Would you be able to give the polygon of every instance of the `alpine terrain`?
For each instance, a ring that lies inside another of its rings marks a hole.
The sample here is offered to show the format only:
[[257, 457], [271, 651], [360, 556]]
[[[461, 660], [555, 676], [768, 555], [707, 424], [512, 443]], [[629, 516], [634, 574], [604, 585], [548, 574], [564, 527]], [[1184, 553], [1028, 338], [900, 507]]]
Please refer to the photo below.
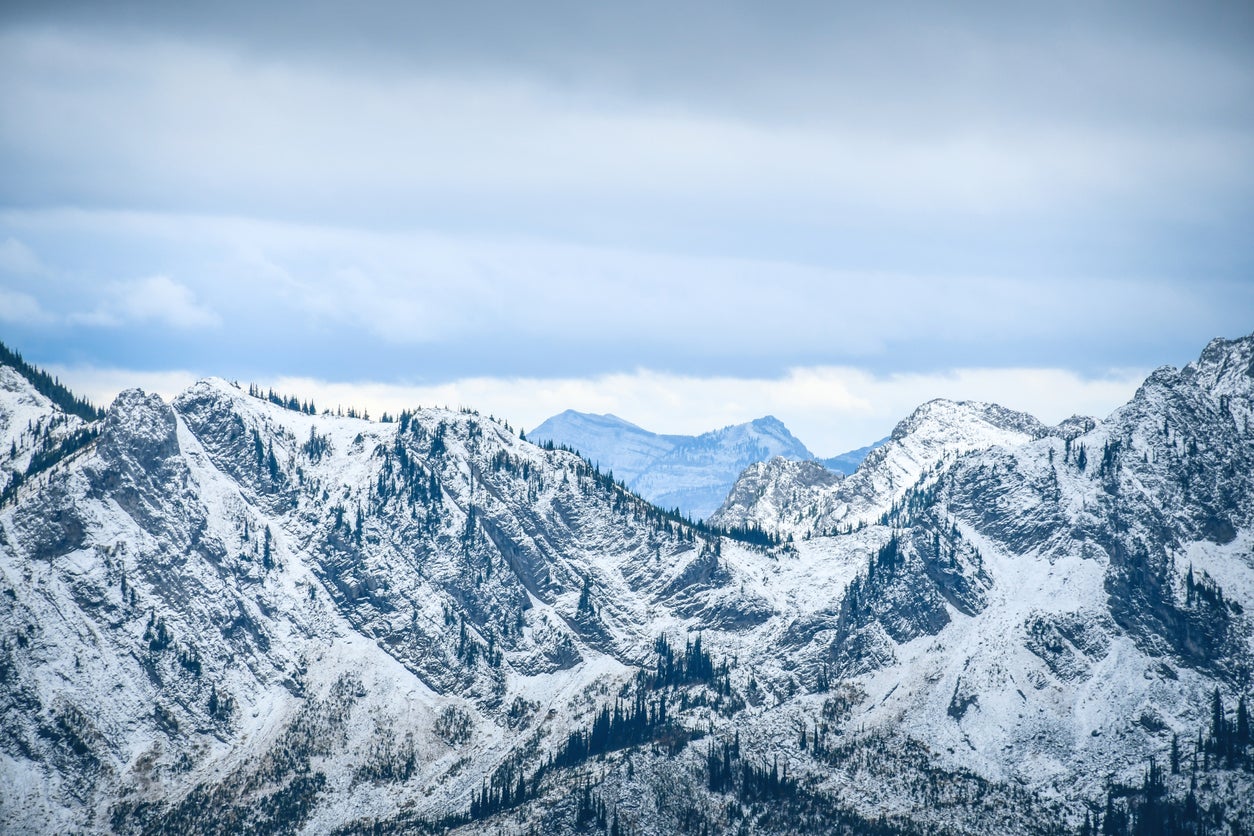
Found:
[[[892, 834], [1233, 833], [1254, 831], [1254, 747], [1248, 705], [1254, 694], [1254, 336], [1212, 342], [1191, 365], [1154, 371], [1130, 402], [1102, 420], [1075, 418], [1054, 427], [992, 404], [934, 401], [920, 407], [849, 476], [783, 457], [749, 466], [708, 524], [694, 524], [643, 499], [613, 478], [647, 489], [662, 443], [627, 428], [638, 466], [615, 464], [613, 477], [576, 453], [526, 440], [504, 421], [469, 411], [418, 409], [378, 421], [320, 411], [300, 398], [208, 378], [168, 402], [138, 390], [123, 391], [103, 414], [7, 350], [0, 374], [0, 831], [7, 833], [855, 833]], [[736, 460], [735, 443], [671, 463]], [[791, 439], [757, 422], [729, 437]]]
[[613, 415], [596, 415], [568, 410], [546, 420], [527, 435], [535, 442], [549, 442], [577, 451], [600, 468], [607, 470], [634, 492], [658, 506], [677, 510], [695, 519], [703, 519], [719, 508], [737, 477], [749, 465], [779, 456], [790, 460], [811, 460], [815, 456], [773, 415], [693, 436], [655, 434]]

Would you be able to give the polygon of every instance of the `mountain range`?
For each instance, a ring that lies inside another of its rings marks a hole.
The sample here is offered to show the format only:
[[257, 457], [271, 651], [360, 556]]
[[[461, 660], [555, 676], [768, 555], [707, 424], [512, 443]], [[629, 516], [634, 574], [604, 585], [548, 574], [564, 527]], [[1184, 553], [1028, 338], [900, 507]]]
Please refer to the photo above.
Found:
[[[738, 476], [750, 465], [776, 457], [804, 462], [816, 458], [776, 417], [768, 416], [694, 436], [657, 434], [613, 415], [597, 415], [567, 410], [544, 421], [527, 435], [535, 442], [549, 442], [578, 451], [600, 468], [609, 470], [631, 490], [660, 507], [673, 508], [695, 519], [705, 519], [720, 507]], [[838, 472], [851, 473], [876, 444], [822, 461], [824, 465]]]
[[812, 462], [775, 459], [749, 467], [710, 522], [696, 525], [641, 498], [576, 453], [530, 442], [474, 410], [414, 410], [385, 423], [313, 412], [298, 399], [208, 378], [169, 401], [129, 389], [101, 415], [14, 355], [0, 367], [0, 823], [4, 833], [1198, 833], [1248, 832], [1254, 825], [1254, 748], [1248, 713], [1254, 657], [1254, 337], [1213, 341], [1191, 365], [1154, 371], [1128, 403], [1101, 420], [1076, 418], [1054, 427], [991, 404], [933, 401], [912, 414], [847, 478]]

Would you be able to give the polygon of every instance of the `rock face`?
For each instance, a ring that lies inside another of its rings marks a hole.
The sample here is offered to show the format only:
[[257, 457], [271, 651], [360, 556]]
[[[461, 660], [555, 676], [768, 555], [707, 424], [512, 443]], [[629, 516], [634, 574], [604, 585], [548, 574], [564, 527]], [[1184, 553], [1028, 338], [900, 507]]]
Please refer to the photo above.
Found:
[[388, 424], [291, 411], [219, 380], [200, 381], [169, 404], [138, 391], [123, 392], [100, 421], [67, 416], [8, 368], [0, 368], [0, 424], [10, 434], [1, 465], [9, 480], [0, 508], [0, 832], [53, 833], [693, 832], [1048, 833], [1078, 831], [1096, 816], [1106, 833], [1153, 821], [1198, 832], [1240, 832], [1254, 825], [1248, 710], [1254, 666], [1254, 407], [1254, 337], [1211, 343], [1193, 365], [1156, 370], [1129, 403], [1101, 422], [1074, 418], [1054, 428], [992, 405], [933, 401], [919, 409], [848, 478], [808, 462], [775, 458], [749, 467], [716, 520], [781, 532], [775, 543], [687, 525], [626, 492], [575, 454], [535, 446], [476, 413], [425, 409]]
[[751, 464], [741, 473], [719, 511], [711, 517], [711, 523], [731, 525], [752, 525], [766, 530], [793, 533], [791, 526], [820, 500], [838, 487], [845, 477], [816, 461], [795, 461], [777, 457], [768, 461]]
[[889, 439], [868, 452], [855, 472], [844, 481], [815, 481], [817, 472], [810, 468], [806, 485], [795, 484], [797, 473], [777, 473], [789, 485], [771, 486], [772, 472], [753, 470], [744, 472], [722, 506], [710, 519], [720, 525], [759, 525], [786, 535], [804, 536], [846, 529], [878, 520], [921, 478], [966, 453], [998, 446], [1016, 446], [1046, 435], [1049, 431], [1032, 416], [986, 403], [938, 399], [926, 403], [897, 425]]
[[612, 415], [592, 415], [569, 410], [549, 419], [533, 430], [529, 437], [538, 442], [550, 441], [576, 450], [652, 503], [666, 509], [678, 508], [681, 513], [694, 519], [706, 519], [721, 505], [739, 474], [749, 465], [778, 456], [795, 460], [810, 460], [815, 457], [772, 415], [695, 436], [657, 435]]

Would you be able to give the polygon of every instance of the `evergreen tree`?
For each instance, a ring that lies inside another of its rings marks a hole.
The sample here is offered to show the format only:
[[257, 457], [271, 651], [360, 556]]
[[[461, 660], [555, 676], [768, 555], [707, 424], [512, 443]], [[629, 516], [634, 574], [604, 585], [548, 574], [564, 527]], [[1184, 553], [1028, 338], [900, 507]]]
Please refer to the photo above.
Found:
[[1226, 751], [1227, 726], [1225, 718], [1221, 695], [1217, 685], [1212, 694], [1212, 749], [1217, 755]]
[[90, 423], [103, 417], [104, 411], [83, 398], [76, 396], [57, 379], [38, 368], [26, 362], [19, 353], [0, 343], [0, 365], [11, 366], [28, 381], [35, 390], [46, 397], [66, 413], [75, 415]]

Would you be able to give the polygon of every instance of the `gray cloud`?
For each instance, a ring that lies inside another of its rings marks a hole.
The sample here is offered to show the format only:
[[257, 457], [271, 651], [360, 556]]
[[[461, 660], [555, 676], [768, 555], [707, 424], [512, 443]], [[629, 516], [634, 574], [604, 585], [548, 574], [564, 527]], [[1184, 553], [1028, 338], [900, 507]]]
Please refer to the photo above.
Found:
[[16, 276], [40, 276], [47, 273], [47, 268], [30, 248], [21, 241], [12, 237], [0, 241], [0, 273]]
[[[998, 43], [934, 23], [935, 39], [917, 22], [895, 38], [918, 46], [899, 67], [869, 46], [849, 45], [850, 59], [815, 58], [813, 67], [780, 48], [780, 68], [764, 60], [758, 83], [732, 92], [718, 70], [675, 74], [675, 84], [652, 95], [624, 83], [591, 90], [536, 72], [511, 75], [489, 58], [470, 68], [473, 40], [456, 59], [346, 69], [326, 54], [239, 53], [209, 39], [186, 41], [140, 33], [105, 37], [107, 30], [11, 28], [0, 42], [0, 109], [5, 121], [0, 156], [13, 175], [6, 190], [9, 206], [67, 205], [243, 215], [346, 225], [475, 228], [669, 249], [678, 234], [714, 249], [743, 248], [750, 228], [760, 255], [787, 256], [799, 224], [840, 243], [867, 240], [867, 231], [919, 241], [931, 230], [955, 239], [950, 251], [982, 251], [979, 239], [1033, 238], [1041, 250], [1092, 230], [1096, 217], [1113, 232], [1102, 249], [1116, 249], [1120, 233], [1153, 242], [1168, 226], [1217, 226], [1236, 237], [1231, 211], [1254, 193], [1254, 143], [1247, 128], [1254, 94], [1248, 58], [1126, 43], [1100, 49], [1079, 37], [1073, 49], [1057, 51], [1046, 41]], [[648, 75], [656, 46], [631, 53], [628, 39], [618, 60]], [[754, 63], [724, 59], [714, 63], [736, 77]], [[887, 67], [882, 74], [862, 65], [873, 58]], [[770, 112], [792, 99], [787, 118]], [[1197, 219], [1197, 206], [1209, 207], [1212, 217]], [[917, 269], [899, 257], [893, 269]], [[1248, 266], [1247, 250], [1233, 257]]]
[[36, 297], [30, 294], [16, 291], [11, 291], [0, 288], [0, 321], [16, 325], [45, 325], [54, 322], [55, 318], [46, 312]]
[[[70, 238], [89, 244], [75, 255], [59, 252], [57, 280], [43, 285], [36, 301], [66, 322], [99, 326], [122, 321], [188, 326], [224, 325], [234, 337], [190, 344], [181, 356], [161, 338], [161, 356], [170, 362], [225, 374], [251, 357], [280, 362], [283, 374], [348, 377], [360, 363], [374, 376], [432, 380], [478, 375], [568, 376], [649, 367], [693, 374], [777, 374], [791, 366], [854, 361], [888, 371], [953, 365], [1055, 363], [1097, 374], [1110, 367], [1185, 359], [1216, 332], [1234, 334], [1248, 328], [1246, 312], [1254, 308], [1254, 283], [1178, 282], [1106, 277], [1037, 279], [986, 275], [944, 276], [836, 269], [788, 262], [635, 251], [504, 237], [359, 230], [211, 217], [38, 211], [0, 216], [0, 229], [36, 243]], [[136, 253], [144, 253], [143, 272], [172, 276], [137, 284], [108, 278], [135, 266]], [[116, 256], [90, 245], [108, 241]], [[142, 343], [143, 329], [127, 329]]]
[[[584, 375], [649, 367], [694, 374], [779, 374], [791, 366], [856, 362], [883, 370], [1056, 362], [1087, 372], [1183, 359], [1210, 335], [1248, 330], [1254, 250], [1249, 237], [1254, 191], [1254, 15], [1244, 4], [1052, 4], [1027, 11], [1004, 4], [643, 4], [300, 4], [6, 4], [0, 23], [0, 291], [19, 335], [52, 357], [105, 351], [114, 365], [159, 355], [183, 367], [223, 372], [267, 359], [278, 373], [341, 377], [405, 372], [450, 378], [481, 374]], [[165, 292], [126, 296], [136, 276], [162, 277]], [[219, 323], [238, 339], [208, 342], [195, 334]], [[127, 339], [103, 340], [100, 325], [126, 321]]]

